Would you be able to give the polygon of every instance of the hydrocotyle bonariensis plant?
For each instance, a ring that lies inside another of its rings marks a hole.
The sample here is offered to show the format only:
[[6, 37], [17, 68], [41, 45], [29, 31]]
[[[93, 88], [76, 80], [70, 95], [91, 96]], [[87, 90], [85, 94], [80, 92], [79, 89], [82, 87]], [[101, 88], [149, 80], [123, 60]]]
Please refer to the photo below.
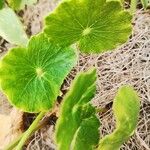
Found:
[[[48, 16], [46, 17], [45, 22], [44, 32], [32, 37], [31, 39], [21, 46], [12, 49], [5, 55], [0, 64], [0, 82], [2, 91], [6, 94], [11, 104], [26, 112], [40, 113], [26, 132], [20, 137], [12, 145], [8, 146], [7, 150], [13, 149], [15, 146], [15, 150], [21, 150], [28, 137], [32, 134], [41, 118], [45, 115], [46, 112], [52, 110], [60, 91], [60, 88], [65, 78], [72, 68], [75, 66], [77, 59], [76, 48], [68, 47], [76, 42], [82, 53], [83, 52], [90, 53], [96, 53], [103, 52], [116, 47], [116, 46], [125, 42], [131, 33], [131, 21], [132, 17], [129, 12], [123, 9], [120, 2], [116, 1], [94, 0], [66, 0], [61, 2], [57, 8]], [[62, 146], [67, 149], [68, 147], [78, 150], [83, 147], [83, 140], [87, 145], [87, 149], [94, 149], [101, 146], [102, 144], [98, 146], [99, 138], [99, 133], [98, 128], [100, 124], [96, 116], [94, 107], [89, 102], [94, 95], [95, 89], [96, 71], [92, 70], [87, 73], [79, 75], [75, 80], [73, 86], [65, 98], [61, 110], [62, 118], [61, 115], [56, 128], [56, 139], [59, 149], [63, 149]], [[68, 111], [72, 112], [74, 119], [69, 117], [72, 129], [67, 132], [67, 127], [63, 131], [58, 128], [63, 128], [66, 121], [64, 121], [64, 114], [71, 113]], [[65, 145], [61, 142], [65, 139], [62, 135], [66, 136], [67, 141], [64, 141]], [[87, 135], [88, 131], [92, 137], [92, 139]], [[76, 99], [70, 98], [74, 95]], [[131, 93], [134, 93], [130, 87]], [[121, 140], [123, 144], [125, 139]], [[135, 126], [131, 129], [134, 130]]]

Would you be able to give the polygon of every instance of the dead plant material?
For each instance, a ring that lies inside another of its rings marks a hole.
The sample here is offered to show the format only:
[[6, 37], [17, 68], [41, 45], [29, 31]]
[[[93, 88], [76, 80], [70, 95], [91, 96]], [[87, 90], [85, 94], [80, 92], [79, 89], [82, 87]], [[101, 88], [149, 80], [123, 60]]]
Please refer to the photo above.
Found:
[[0, 149], [3, 150], [3, 148], [7, 145], [12, 141], [21, 135], [23, 131], [23, 112], [19, 111], [20, 110], [13, 109], [10, 114], [11, 115], [5, 115], [0, 114]]

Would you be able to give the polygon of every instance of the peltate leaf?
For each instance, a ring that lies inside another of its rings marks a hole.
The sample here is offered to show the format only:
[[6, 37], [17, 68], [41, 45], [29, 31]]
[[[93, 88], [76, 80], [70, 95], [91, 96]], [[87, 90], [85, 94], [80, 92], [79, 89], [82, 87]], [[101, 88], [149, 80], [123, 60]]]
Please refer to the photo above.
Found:
[[46, 22], [45, 32], [52, 42], [65, 46], [77, 42], [81, 50], [82, 51], [87, 53], [92, 52], [96, 52], [96, 53], [112, 49], [114, 49], [116, 46], [125, 42], [129, 36], [131, 32], [131, 15], [126, 11], [122, 7], [119, 1], [110, 1], [106, 2], [105, 0], [64, 0], [50, 15], [46, 17], [45, 24]]
[[116, 97], [113, 104], [113, 108], [114, 114], [116, 118], [116, 128], [112, 134], [106, 136], [101, 140], [100, 141], [99, 150], [119, 150], [119, 149], [124, 142], [128, 140], [131, 135], [133, 134], [137, 124], [140, 107], [139, 97], [138, 97], [136, 92], [130, 87], [129, 86], [125, 86], [121, 88], [120, 88]]
[[0, 8], [1, 10], [4, 6], [4, 0], [0, 0]]
[[73, 48], [62, 48], [54, 45], [49, 42], [47, 38], [43, 34], [36, 36], [32, 37], [28, 44], [28, 48], [22, 48], [20, 47], [11, 49], [8, 53], [2, 60], [0, 66], [0, 81], [2, 89], [7, 96], [10, 102], [17, 107], [25, 111], [30, 112], [35, 112], [46, 111], [50, 109], [53, 105], [59, 93], [60, 87], [64, 79], [70, 71], [75, 64], [76, 60], [76, 55]]
[[88, 150], [93, 150], [96, 145], [98, 144], [99, 138], [99, 131], [98, 129], [100, 125], [100, 123], [98, 119], [95, 114], [95, 109], [90, 103], [91, 99], [94, 97], [96, 89], [96, 83], [95, 85], [96, 77], [96, 71], [95, 69], [84, 73], [80, 73], [75, 79], [72, 84], [70, 88], [70, 90], [66, 95], [62, 103], [60, 112], [60, 116], [57, 122], [56, 127], [56, 132], [55, 134], [56, 142], [58, 145], [58, 150]]
[[26, 34], [20, 21], [12, 9], [8, 8], [4, 8], [0, 10], [0, 36], [1, 36], [9, 42], [13, 44], [19, 45], [26, 46], [26, 45], [28, 41], [27, 35]]
[[15, 10], [19, 10], [24, 9], [25, 5], [31, 5], [37, 2], [37, 0], [7, 0], [10, 6]]

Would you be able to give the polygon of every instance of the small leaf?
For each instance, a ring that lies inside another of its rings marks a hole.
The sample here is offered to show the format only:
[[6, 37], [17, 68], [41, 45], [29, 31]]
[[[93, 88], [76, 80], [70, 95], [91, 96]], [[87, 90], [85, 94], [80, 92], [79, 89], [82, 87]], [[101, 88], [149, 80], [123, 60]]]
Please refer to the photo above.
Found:
[[115, 48], [116, 46], [125, 42], [131, 33], [131, 15], [126, 11], [122, 7], [119, 1], [110, 1], [106, 2], [105, 0], [65, 0], [48, 16], [47, 16], [45, 21], [46, 23], [45, 32], [52, 42], [65, 46], [78, 42], [80, 48], [82, 52], [86, 52], [87, 53], [92, 52], [96, 53], [101, 52]]
[[58, 150], [71, 150], [69, 149], [76, 150], [93, 150], [94, 147], [98, 144], [99, 138], [99, 131], [98, 129], [100, 125], [99, 121], [95, 114], [96, 113], [95, 109], [90, 103], [91, 99], [94, 97], [96, 89], [96, 83], [95, 85], [96, 77], [96, 71], [95, 69], [84, 73], [80, 73], [75, 79], [72, 84], [70, 88], [70, 90], [65, 97], [62, 103], [60, 112], [60, 116], [57, 122], [56, 127], [56, 132], [55, 136], [56, 138], [56, 142], [58, 145]]
[[0, 0], [0, 8], [1, 10], [4, 6], [4, 0]]
[[37, 36], [32, 37], [28, 44], [28, 48], [22, 48], [20, 47], [11, 49], [9, 53], [5, 56], [1, 62], [0, 71], [0, 80], [1, 86], [5, 94], [7, 95], [10, 102], [17, 107], [25, 111], [30, 112], [35, 112], [46, 111], [50, 109], [53, 105], [56, 99], [59, 94], [60, 87], [64, 79], [70, 71], [75, 64], [76, 60], [76, 55], [73, 48], [62, 48], [51, 44], [46, 37], [42, 34]]
[[113, 104], [113, 108], [114, 114], [116, 118], [116, 128], [112, 134], [106, 136], [101, 140], [100, 141], [99, 150], [119, 150], [119, 149], [123, 143], [127, 141], [132, 134], [133, 134], [137, 124], [140, 107], [139, 97], [138, 97], [136, 92], [130, 87], [129, 86], [125, 86], [121, 88], [120, 88], [116, 97]]
[[37, 0], [7, 0], [10, 6], [11, 7], [15, 10], [19, 10], [24, 9], [25, 5], [31, 5], [37, 2]]
[[147, 7], [150, 6], [150, 1], [148, 0], [141, 0], [142, 4], [144, 8], [145, 9], [149, 8]]
[[12, 9], [8, 8], [4, 8], [0, 10], [0, 36], [1, 36], [9, 42], [13, 44], [26, 46], [26, 45], [28, 41], [27, 35], [26, 34], [20, 21]]

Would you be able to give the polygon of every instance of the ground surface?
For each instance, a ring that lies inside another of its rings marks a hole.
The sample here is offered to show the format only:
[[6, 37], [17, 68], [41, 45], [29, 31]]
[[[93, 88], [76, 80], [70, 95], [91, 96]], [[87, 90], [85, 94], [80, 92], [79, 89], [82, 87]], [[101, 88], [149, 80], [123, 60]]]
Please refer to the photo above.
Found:
[[[115, 120], [114, 120], [111, 108], [112, 104], [112, 101], [117, 90], [121, 85], [128, 84], [132, 85], [138, 92], [141, 98], [141, 108], [139, 122], [137, 129], [134, 136], [126, 143], [122, 146], [121, 150], [150, 150], [150, 12], [145, 12], [142, 10], [138, 10], [133, 21], [133, 26], [134, 28], [132, 38], [119, 48], [112, 52], [108, 52], [100, 55], [80, 55], [80, 58], [76, 67], [71, 73], [68, 77], [63, 88], [64, 90], [68, 89], [70, 83], [73, 78], [76, 74], [78, 72], [86, 69], [90, 66], [96, 66], [98, 71], [97, 93], [95, 98], [92, 102], [98, 107], [103, 107], [108, 110], [104, 113], [99, 115], [101, 119], [102, 125], [100, 129], [101, 137], [107, 134], [112, 132], [115, 126]], [[24, 25], [26, 26], [27, 33], [30, 35], [36, 34], [42, 30], [43, 22], [43, 17], [55, 7], [58, 1], [54, 0], [40, 0], [39, 3], [34, 6], [26, 8], [26, 10], [21, 14], [23, 18]], [[44, 150], [57, 149], [53, 143], [53, 134], [54, 126], [48, 126], [39, 132], [36, 132], [34, 137], [27, 147], [26, 149], [31, 150]], [[10, 112], [11, 108], [7, 102], [6, 98], [1, 93], [0, 96], [1, 100], [0, 113], [8, 114]], [[6, 52], [11, 45], [2, 39], [1, 38], [0, 43], [1, 57]]]

